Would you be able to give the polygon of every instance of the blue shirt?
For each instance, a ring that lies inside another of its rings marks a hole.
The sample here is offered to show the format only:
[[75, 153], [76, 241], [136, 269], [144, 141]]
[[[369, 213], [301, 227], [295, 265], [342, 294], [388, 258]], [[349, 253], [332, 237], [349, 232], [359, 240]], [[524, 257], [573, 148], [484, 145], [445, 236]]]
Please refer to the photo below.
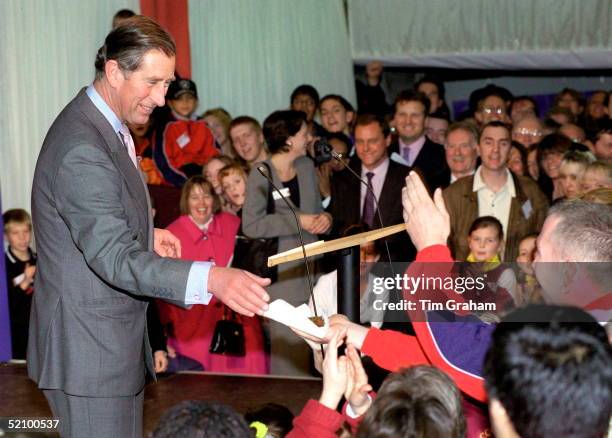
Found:
[[[207, 291], [208, 277], [212, 264], [208, 262], [193, 262], [189, 274], [187, 282], [185, 298], [185, 304], [189, 305], [196, 304], [208, 304], [213, 295]], [[110, 124], [121, 140], [119, 132], [122, 125], [121, 121], [99, 94], [92, 84], [87, 88], [86, 93], [92, 102]]]

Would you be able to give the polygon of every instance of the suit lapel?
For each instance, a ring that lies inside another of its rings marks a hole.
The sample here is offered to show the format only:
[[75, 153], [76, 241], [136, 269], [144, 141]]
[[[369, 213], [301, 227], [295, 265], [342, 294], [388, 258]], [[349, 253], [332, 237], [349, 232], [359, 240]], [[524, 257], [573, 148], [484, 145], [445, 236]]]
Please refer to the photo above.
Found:
[[89, 119], [99, 132], [104, 141], [114, 163], [126, 183], [128, 190], [141, 208], [147, 219], [147, 223], [149, 223], [150, 202], [144, 181], [140, 174], [140, 170], [135, 168], [125, 146], [110, 124], [89, 98], [83, 88], [78, 96], [77, 104], [85, 116]]
[[[339, 193], [340, 197], [346, 197], [346, 206], [350, 214], [346, 217], [354, 218], [353, 223], [359, 223], [362, 217], [361, 204], [361, 189], [363, 184], [352, 174], [347, 170], [345, 170], [345, 180], [346, 182], [345, 193]], [[356, 172], [357, 175], [361, 175], [361, 161], [355, 156], [348, 165]]]
[[[395, 171], [396, 169], [395, 164], [391, 160], [383, 183], [379, 200], [379, 209], [385, 226], [390, 226], [388, 214], [392, 209], [392, 205], [394, 201], [392, 198], [394, 193], [396, 193], [393, 186], [398, 183], [398, 176]], [[377, 222], [379, 222], [378, 214], [374, 217]]]

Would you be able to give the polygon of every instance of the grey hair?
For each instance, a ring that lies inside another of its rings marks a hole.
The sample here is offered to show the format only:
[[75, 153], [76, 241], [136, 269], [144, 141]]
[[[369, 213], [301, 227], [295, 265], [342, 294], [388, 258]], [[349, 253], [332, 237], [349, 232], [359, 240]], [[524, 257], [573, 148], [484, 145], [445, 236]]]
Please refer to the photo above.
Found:
[[111, 31], [105, 39], [104, 45], [98, 50], [94, 64], [96, 71], [95, 79], [100, 81], [104, 76], [106, 63], [110, 60], [116, 60], [123, 72], [132, 72], [137, 70], [141, 65], [144, 55], [151, 50], [159, 50], [169, 57], [174, 57], [176, 53], [176, 47], [171, 35], [152, 19], [141, 15], [138, 15], [123, 21], [121, 25]]
[[572, 261], [581, 262], [612, 262], [612, 206], [580, 200], [571, 200], [558, 203], [549, 210], [548, 217], [554, 216], [560, 219], [552, 234], [555, 246], [564, 255], [570, 257]]
[[460, 130], [465, 132], [469, 134], [472, 139], [472, 146], [477, 146], [478, 142], [479, 135], [477, 127], [472, 123], [464, 121], [458, 121], [460, 122], [455, 122], [450, 125], [447, 131], [447, 138], [450, 133]]

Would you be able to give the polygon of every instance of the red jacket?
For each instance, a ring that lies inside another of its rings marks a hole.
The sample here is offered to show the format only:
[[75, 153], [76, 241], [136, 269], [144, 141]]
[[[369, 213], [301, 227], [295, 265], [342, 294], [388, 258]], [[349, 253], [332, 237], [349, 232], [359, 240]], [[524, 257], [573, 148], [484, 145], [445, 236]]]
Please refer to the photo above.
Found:
[[[158, 300], [161, 322], [170, 325], [171, 331], [168, 342], [177, 352], [200, 362], [206, 371], [259, 374], [267, 374], [269, 370], [269, 362], [265, 352], [262, 327], [259, 317], [250, 317], [236, 316], [243, 325], [245, 339], [246, 357], [235, 357], [208, 353], [216, 322], [224, 317], [225, 307], [215, 296], [208, 305], [194, 305], [188, 310]], [[206, 233], [199, 229], [188, 215], [183, 215], [167, 227], [181, 242], [182, 258], [197, 261], [212, 261], [218, 266], [227, 266], [233, 253], [235, 238], [240, 222], [238, 216], [222, 212], [215, 215]]]

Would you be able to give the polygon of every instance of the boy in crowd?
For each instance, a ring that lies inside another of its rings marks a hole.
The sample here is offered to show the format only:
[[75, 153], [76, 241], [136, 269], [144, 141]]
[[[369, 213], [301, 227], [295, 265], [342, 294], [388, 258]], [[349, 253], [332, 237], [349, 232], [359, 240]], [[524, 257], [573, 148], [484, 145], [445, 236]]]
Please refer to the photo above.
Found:
[[181, 187], [190, 176], [202, 174], [203, 165], [207, 163], [209, 159], [219, 154], [214, 145], [214, 138], [211, 132], [203, 120], [196, 120], [195, 114], [198, 104], [198, 97], [195, 83], [188, 79], [178, 79], [170, 84], [167, 95], [167, 104], [169, 112], [160, 117], [155, 127], [153, 155], [155, 163], [162, 174], [165, 182], [176, 187]]
[[8, 245], [5, 255], [7, 278], [12, 350], [13, 359], [25, 360], [28, 338], [29, 322], [32, 297], [34, 276], [36, 271], [36, 254], [30, 249], [32, 225], [31, 216], [23, 209], [12, 209], [5, 212], [3, 216], [4, 228], [4, 235]]

